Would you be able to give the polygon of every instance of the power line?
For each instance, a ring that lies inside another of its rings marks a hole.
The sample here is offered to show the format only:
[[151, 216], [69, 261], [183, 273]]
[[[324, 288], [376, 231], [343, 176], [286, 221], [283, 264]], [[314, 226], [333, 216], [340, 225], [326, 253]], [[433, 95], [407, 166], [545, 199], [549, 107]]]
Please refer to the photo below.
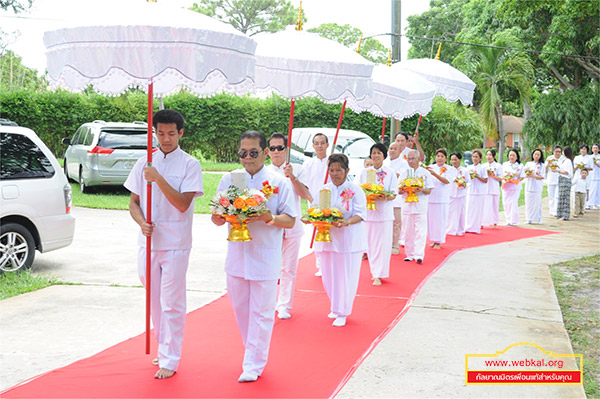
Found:
[[410, 38], [415, 39], [425, 40], [435, 42], [442, 42], [452, 44], [468, 45], [471, 46], [501, 49], [519, 51], [532, 53], [538, 55], [545, 54], [549, 55], [553, 55], [570, 58], [576, 58], [600, 61], [600, 57], [596, 57], [588, 56], [559, 53], [546, 52], [542, 51], [499, 46], [489, 45], [474, 43], [455, 41], [443, 38], [432, 38], [412, 35], [388, 33], [384, 33], [363, 38], [363, 40], [380, 36], [402, 36]]

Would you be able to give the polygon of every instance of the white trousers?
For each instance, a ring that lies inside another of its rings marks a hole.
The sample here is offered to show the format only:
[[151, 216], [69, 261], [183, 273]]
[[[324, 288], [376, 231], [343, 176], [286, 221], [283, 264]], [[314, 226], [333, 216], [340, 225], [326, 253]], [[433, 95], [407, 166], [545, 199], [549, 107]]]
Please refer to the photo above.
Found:
[[529, 224], [531, 222], [538, 223], [542, 223], [542, 191], [525, 191], [526, 216], [526, 220]]
[[394, 213], [393, 230], [392, 247], [395, 248], [399, 248], [399, 243], [401, 231], [402, 224], [402, 220], [401, 216], [402, 214], [401, 209], [403, 208], [398, 207], [394, 207]]
[[244, 279], [227, 274], [227, 285], [228, 295], [233, 307], [235, 316], [242, 338], [245, 349], [243, 363], [243, 371], [258, 375], [262, 374], [267, 362], [273, 328], [277, 290], [277, 280], [267, 280], [261, 281]]
[[348, 316], [352, 313], [353, 304], [357, 291], [359, 279], [362, 256], [362, 252], [345, 253], [341, 253], [325, 251], [320, 251], [322, 278], [322, 283], [331, 303], [330, 311], [339, 316]]
[[482, 225], [486, 226], [499, 224], [499, 201], [500, 195], [486, 194], [484, 202], [484, 208], [482, 216]]
[[424, 259], [427, 233], [427, 212], [419, 214], [409, 214], [403, 213], [402, 217], [403, 219], [403, 229], [405, 232], [405, 254], [407, 258], [418, 259]]
[[590, 182], [589, 193], [589, 200], [586, 204], [586, 206], [600, 206], [600, 180], [591, 180]]
[[558, 184], [554, 184], [552, 185], [548, 185], [547, 187], [549, 203], [549, 211], [550, 215], [555, 216], [556, 216], [557, 212], [558, 186]]
[[507, 223], [515, 225], [519, 223], [519, 207], [518, 202], [521, 191], [521, 186], [516, 186], [518, 187], [507, 190], [503, 189], [502, 202], [503, 202], [505, 217]]
[[[190, 250], [170, 250], [166, 251], [151, 251], [151, 316], [155, 338], [158, 344], [158, 351], [159, 367], [175, 371], [177, 370], [181, 356], [186, 314], [186, 274], [189, 260]], [[146, 248], [140, 247], [138, 253], [138, 271], [141, 282], [146, 288]]]
[[451, 235], [462, 236], [465, 231], [466, 205], [466, 197], [454, 198], [451, 197], [449, 205], [448, 218], [447, 234]]
[[298, 237], [283, 238], [282, 253], [282, 267], [280, 277], [278, 298], [277, 301], [277, 310], [282, 310], [290, 313], [292, 306], [295, 282], [298, 264], [298, 258], [301, 241], [302, 236], [296, 236]]
[[371, 272], [373, 278], [389, 278], [390, 261], [392, 249], [393, 224], [394, 220], [388, 221], [365, 221], [368, 247], [367, 253]]
[[479, 234], [481, 232], [481, 228], [483, 216], [484, 207], [485, 195], [467, 195], [466, 215], [465, 230], [466, 232]]
[[449, 203], [430, 203], [428, 205], [428, 225], [427, 230], [429, 239], [435, 243], [445, 243], [448, 218]]

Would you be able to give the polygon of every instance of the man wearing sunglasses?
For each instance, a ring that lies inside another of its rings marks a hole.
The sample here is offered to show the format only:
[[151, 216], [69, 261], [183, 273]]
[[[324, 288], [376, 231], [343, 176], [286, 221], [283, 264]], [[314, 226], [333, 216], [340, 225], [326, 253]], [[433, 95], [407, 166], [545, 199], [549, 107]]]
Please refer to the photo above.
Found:
[[[291, 315], [295, 278], [298, 264], [298, 257], [302, 235], [304, 234], [304, 228], [302, 223], [297, 222], [292, 229], [284, 229], [282, 252], [282, 265], [277, 303], [278, 319], [289, 319]], [[291, 183], [293, 188], [298, 216], [301, 216], [301, 198], [306, 199], [310, 201], [311, 197], [305, 181], [302, 165], [293, 163], [287, 163], [288, 148], [287, 147], [287, 137], [280, 133], [273, 133], [268, 141], [269, 145], [269, 156], [272, 162], [267, 168], [287, 177]]]
[[[248, 219], [248, 229], [253, 240], [244, 242], [229, 242], [225, 264], [228, 295], [233, 306], [235, 316], [245, 348], [243, 363], [243, 371], [238, 380], [240, 382], [249, 382], [256, 381], [263, 371], [267, 361], [275, 314], [277, 294], [277, 281], [281, 272], [283, 231], [287, 228], [292, 228], [298, 215], [292, 187], [288, 179], [276, 172], [265, 167], [264, 163], [269, 152], [264, 134], [257, 131], [246, 131], [240, 138], [238, 155], [245, 170], [246, 187], [261, 190], [267, 184], [273, 188], [273, 194], [268, 200], [267, 206], [269, 211], [259, 215], [254, 215]], [[223, 175], [216, 192], [227, 190], [232, 183], [231, 172]], [[220, 215], [212, 214], [212, 222], [218, 226], [225, 224], [225, 219]]]

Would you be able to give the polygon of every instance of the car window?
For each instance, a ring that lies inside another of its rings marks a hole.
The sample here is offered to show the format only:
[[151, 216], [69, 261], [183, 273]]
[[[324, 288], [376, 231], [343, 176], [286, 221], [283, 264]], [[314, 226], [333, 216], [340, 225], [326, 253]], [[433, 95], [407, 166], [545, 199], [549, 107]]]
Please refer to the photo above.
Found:
[[84, 132], [84, 128], [80, 127], [74, 135], [70, 141], [71, 145], [76, 145], [79, 138], [82, 133], [83, 130]]
[[[113, 149], [147, 149], [147, 132], [138, 130], [130, 131], [118, 130], [120, 131], [101, 131], [97, 145], [104, 148]], [[157, 147], [158, 145], [156, 137], [153, 137], [153, 147]]]
[[87, 134], [85, 135], [85, 139], [82, 139], [82, 144], [86, 146], [91, 146], [94, 138], [94, 134], [92, 129], [87, 129]]
[[36, 144], [27, 137], [20, 134], [6, 133], [0, 133], [0, 179], [4, 180], [13, 179], [38, 178], [49, 178], [53, 176], [55, 172], [50, 161]]
[[343, 153], [349, 157], [358, 158], [365, 158], [369, 156], [369, 151], [373, 144], [373, 141], [366, 138], [358, 138], [356, 139], [352, 139], [342, 144], [344, 146]]
[[308, 140], [310, 137], [310, 133], [306, 132], [300, 132], [299, 135], [298, 142], [297, 140], [298, 145], [301, 149], [301, 151], [313, 151], [312, 146], [308, 147], [307, 149], [307, 144]]

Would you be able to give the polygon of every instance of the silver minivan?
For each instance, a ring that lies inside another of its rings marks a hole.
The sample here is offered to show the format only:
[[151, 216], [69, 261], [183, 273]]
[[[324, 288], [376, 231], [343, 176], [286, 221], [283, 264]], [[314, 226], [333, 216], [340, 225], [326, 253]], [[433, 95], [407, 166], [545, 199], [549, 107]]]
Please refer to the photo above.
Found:
[[[62, 142], [68, 146], [64, 156], [64, 172], [67, 177], [79, 183], [81, 192], [85, 193], [89, 191], [89, 187], [96, 186], [118, 186], [123, 184], [136, 161], [146, 153], [147, 145], [147, 126], [146, 122], [125, 123], [121, 122], [107, 122], [96, 120], [96, 121], [82, 125], [71, 138], [65, 138]], [[154, 135], [153, 140], [153, 149], [158, 149], [158, 141]]]

